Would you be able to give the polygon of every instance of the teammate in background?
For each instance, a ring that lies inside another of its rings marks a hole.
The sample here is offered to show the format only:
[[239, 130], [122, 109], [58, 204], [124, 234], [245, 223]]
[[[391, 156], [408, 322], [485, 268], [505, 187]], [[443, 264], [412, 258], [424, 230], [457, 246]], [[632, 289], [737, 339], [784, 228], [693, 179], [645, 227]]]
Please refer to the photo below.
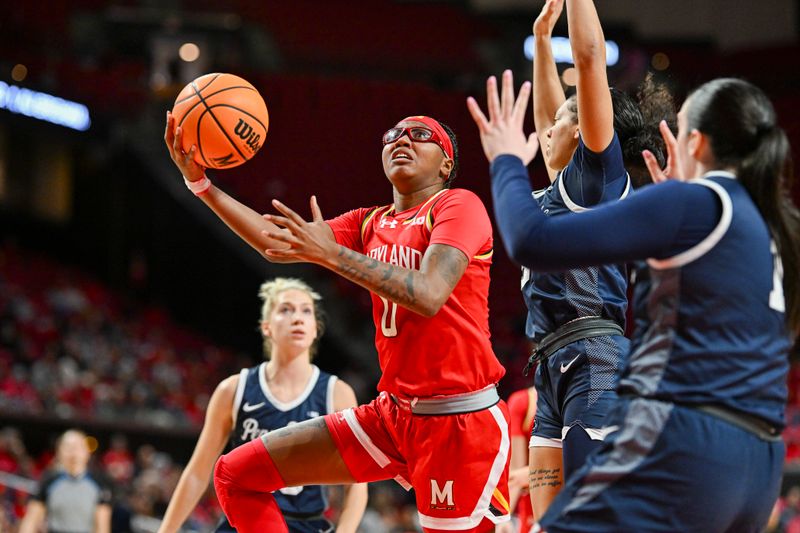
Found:
[[317, 263], [368, 289], [372, 296], [377, 349], [382, 373], [378, 398], [366, 405], [271, 433], [220, 458], [215, 471], [215, 485], [227, 517], [240, 533], [280, 530], [278, 509], [269, 493], [286, 486], [325, 483], [339, 484], [394, 479], [407, 489], [414, 487], [420, 522], [425, 531], [488, 531], [509, 519], [507, 479], [509, 448], [506, 404], [499, 399], [495, 386], [505, 372], [492, 351], [488, 326], [488, 290], [493, 241], [491, 224], [483, 203], [470, 191], [449, 188], [459, 167], [455, 134], [431, 117], [413, 116], [402, 120], [383, 134], [383, 169], [393, 188], [392, 204], [353, 210], [326, 222], [313, 195], [311, 199], [312, 222], [308, 222], [276, 200], [272, 203], [282, 216], [260, 215], [211, 185], [193, 158], [195, 147], [187, 154], [181, 151], [181, 130], [168, 115], [165, 139], [168, 149], [191, 189], [236, 233], [271, 261]]
[[[228, 442], [235, 448], [272, 431], [316, 417], [356, 406], [356, 397], [351, 387], [334, 376], [321, 371], [311, 363], [324, 329], [324, 324], [318, 304], [320, 296], [302, 280], [290, 278], [277, 278], [261, 285], [259, 295], [263, 302], [259, 327], [264, 341], [264, 354], [267, 361], [222, 380], [209, 401], [203, 429], [191, 459], [180, 477], [158, 533], [173, 533], [178, 531], [208, 487], [214, 464]], [[333, 531], [333, 525], [322, 516], [327, 506], [324, 488], [317, 485], [284, 488], [274, 494], [290, 530], [295, 533], [315, 533]], [[367, 488], [364, 483], [346, 487], [342, 512], [336, 532], [355, 533], [367, 504]], [[217, 532], [236, 531], [224, 519]]]
[[649, 153], [646, 158], [654, 181], [679, 178], [641, 190], [627, 200], [566, 217], [548, 217], [535, 208], [525, 164], [531, 149], [522, 129], [530, 86], [525, 83], [515, 104], [511, 73], [504, 74], [502, 105], [493, 78], [489, 81], [489, 120], [471, 98], [467, 104], [479, 129], [484, 150], [491, 164], [492, 188], [498, 225], [509, 253], [517, 262], [544, 272], [607, 262], [647, 259], [651, 275], [646, 334], [632, 347], [618, 385], [619, 396], [607, 422], [617, 427], [585, 465], [574, 474], [539, 522], [546, 532], [693, 531], [708, 533], [762, 531], [778, 494], [785, 450], [781, 439], [787, 395], [788, 351], [800, 328], [800, 213], [788, 197], [792, 176], [789, 144], [769, 100], [759, 88], [738, 79], [717, 79], [703, 85], [690, 95], [678, 115], [678, 139], [662, 124], [670, 162], [663, 173]]
[[111, 503], [112, 496], [111, 489], [104, 480], [88, 471], [88, 466], [91, 454], [87, 441], [87, 435], [80, 430], [70, 429], [60, 436], [56, 444], [56, 468], [44, 475], [39, 485], [39, 490], [28, 503], [25, 515], [20, 524], [19, 533], [38, 533], [44, 527], [48, 532], [93, 533], [110, 533], [112, 508]]
[[[539, 273], [523, 268], [523, 295], [529, 312], [525, 331], [537, 346], [531, 361], [539, 361], [534, 382], [539, 396], [535, 425], [530, 442], [530, 489], [535, 515], [542, 516], [566, 478], [584, 463], [587, 455], [605, 439], [605, 417], [616, 396], [614, 391], [621, 356], [628, 351], [629, 341], [623, 336], [627, 303], [627, 267], [620, 263], [555, 272]], [[563, 10], [565, 0], [548, 0], [534, 24], [535, 54], [533, 65], [533, 117], [538, 138], [547, 140], [543, 156], [552, 185], [533, 194], [539, 208], [550, 217], [584, 211], [602, 203], [626, 198], [632, 191], [632, 185], [641, 185], [647, 172], [641, 152], [648, 148], [664, 160], [664, 147], [658, 131], [658, 122], [675, 114], [672, 99], [666, 91], [655, 88], [649, 77], [645, 85], [641, 106], [623, 92], [609, 88], [606, 70], [605, 38], [592, 0], [567, 0], [569, 34], [578, 77], [576, 96], [566, 99], [551, 50], [551, 33]]]
[[511, 438], [511, 458], [509, 470], [509, 489], [510, 497], [509, 501], [511, 510], [515, 512], [518, 528], [509, 523], [497, 526], [497, 533], [528, 533], [534, 525], [534, 519], [531, 502], [528, 493], [529, 462], [528, 444], [533, 427], [537, 401], [537, 394], [534, 386], [526, 389], [518, 390], [511, 394], [508, 400], [510, 419], [509, 425]]

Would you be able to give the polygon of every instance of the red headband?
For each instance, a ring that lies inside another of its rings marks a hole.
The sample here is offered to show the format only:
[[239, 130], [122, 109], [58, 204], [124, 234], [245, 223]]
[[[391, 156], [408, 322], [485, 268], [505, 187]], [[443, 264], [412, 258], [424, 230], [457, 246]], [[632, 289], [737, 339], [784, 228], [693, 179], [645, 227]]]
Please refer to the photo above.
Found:
[[441, 141], [437, 143], [442, 149], [449, 158], [454, 160], [454, 152], [451, 138], [438, 121], [430, 117], [424, 116], [410, 116], [403, 119], [401, 122], [412, 121], [422, 122], [424, 124], [433, 131]]

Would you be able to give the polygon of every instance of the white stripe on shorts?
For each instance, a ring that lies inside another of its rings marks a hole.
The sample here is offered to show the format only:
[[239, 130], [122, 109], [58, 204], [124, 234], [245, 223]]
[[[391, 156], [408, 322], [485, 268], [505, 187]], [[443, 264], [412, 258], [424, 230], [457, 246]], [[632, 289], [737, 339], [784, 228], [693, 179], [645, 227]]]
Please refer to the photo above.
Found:
[[420, 519], [420, 525], [426, 528], [445, 530], [463, 530], [475, 528], [486, 517], [496, 525], [510, 520], [510, 515], [506, 514], [499, 517], [494, 516], [489, 509], [490, 504], [493, 493], [497, 486], [506, 464], [508, 456], [510, 443], [507, 423], [499, 407], [496, 405], [488, 409], [501, 431], [501, 439], [498, 452], [493, 462], [486, 484], [474, 510], [469, 517], [447, 518], [434, 517], [418, 512]]
[[372, 441], [363, 429], [357, 419], [352, 408], [349, 408], [341, 412], [344, 418], [356, 438], [362, 446], [378, 465], [379, 467], [383, 468], [390, 463], [389, 459]]

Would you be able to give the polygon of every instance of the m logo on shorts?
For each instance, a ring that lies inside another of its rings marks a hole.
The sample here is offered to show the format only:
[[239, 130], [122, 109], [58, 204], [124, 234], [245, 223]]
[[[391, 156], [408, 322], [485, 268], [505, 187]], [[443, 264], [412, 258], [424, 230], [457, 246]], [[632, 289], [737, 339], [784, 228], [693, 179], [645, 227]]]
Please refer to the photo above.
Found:
[[431, 509], [448, 510], [455, 510], [455, 507], [453, 497], [453, 480], [447, 480], [442, 488], [439, 487], [438, 483], [435, 479], [431, 479]]

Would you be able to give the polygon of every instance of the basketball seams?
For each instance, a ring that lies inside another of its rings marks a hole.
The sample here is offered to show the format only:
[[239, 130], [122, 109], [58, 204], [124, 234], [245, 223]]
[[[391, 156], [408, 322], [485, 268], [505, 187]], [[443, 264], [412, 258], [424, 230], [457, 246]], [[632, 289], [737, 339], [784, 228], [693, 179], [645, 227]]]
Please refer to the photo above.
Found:
[[[206, 96], [205, 98], [210, 98], [216, 95], [229, 90], [238, 89], [244, 89], [251, 90], [257, 92], [257, 90], [251, 87], [245, 86], [231, 86], [216, 91]], [[183, 122], [194, 109], [199, 105], [200, 105], [201, 101], [194, 104], [185, 112], [183, 116], [178, 123], [178, 126], [181, 126]], [[182, 100], [183, 103], [189, 98], [193, 98], [200, 95], [196, 93]], [[200, 92], [209, 86], [207, 85], [198, 91]], [[180, 102], [176, 102], [175, 106], [176, 105]], [[208, 108], [207, 104], [205, 108]]]
[[[210, 98], [226, 91], [230, 91], [234, 89], [247, 89], [248, 91], [252, 91], [259, 92], [254, 89], [245, 85], [235, 85], [231, 87], [226, 87], [210, 94], [205, 97]], [[186, 110], [186, 111], [178, 122], [178, 126], [183, 125], [183, 122], [195, 108], [201, 104], [202, 98]], [[199, 96], [199, 94], [194, 94], [187, 98], [194, 98], [195, 96]], [[200, 90], [201, 92], [209, 85], [207, 85]], [[181, 101], [185, 102], [186, 98]], [[206, 105], [206, 109], [208, 109], [208, 105]], [[178, 101], [174, 104], [177, 105]]]
[[[218, 72], [209, 82], [200, 89], [201, 92], [206, 89], [217, 79], [222, 75]], [[178, 105], [194, 97], [196, 95], [192, 94], [182, 99], [176, 101], [174, 105]]]
[[221, 107], [230, 108], [235, 110], [250, 117], [261, 126], [264, 130], [264, 135], [268, 131], [268, 127], [261, 122], [256, 116], [249, 112], [243, 109], [230, 104], [225, 104], [219, 103], [221, 104], [214, 104], [208, 107], [210, 111], [211, 108]]
[[[192, 87], [196, 94], [200, 99], [202, 103], [216, 124], [217, 126], [229, 143], [240, 156], [243, 160], [247, 161], [249, 158], [244, 155], [217, 118], [206, 101], [205, 97], [199, 92], [195, 83], [191, 83]], [[198, 148], [204, 161], [207, 161], [200, 146], [200, 126], [204, 113], [198, 119], [197, 123], [198, 133], [197, 141], [198, 143]]]

